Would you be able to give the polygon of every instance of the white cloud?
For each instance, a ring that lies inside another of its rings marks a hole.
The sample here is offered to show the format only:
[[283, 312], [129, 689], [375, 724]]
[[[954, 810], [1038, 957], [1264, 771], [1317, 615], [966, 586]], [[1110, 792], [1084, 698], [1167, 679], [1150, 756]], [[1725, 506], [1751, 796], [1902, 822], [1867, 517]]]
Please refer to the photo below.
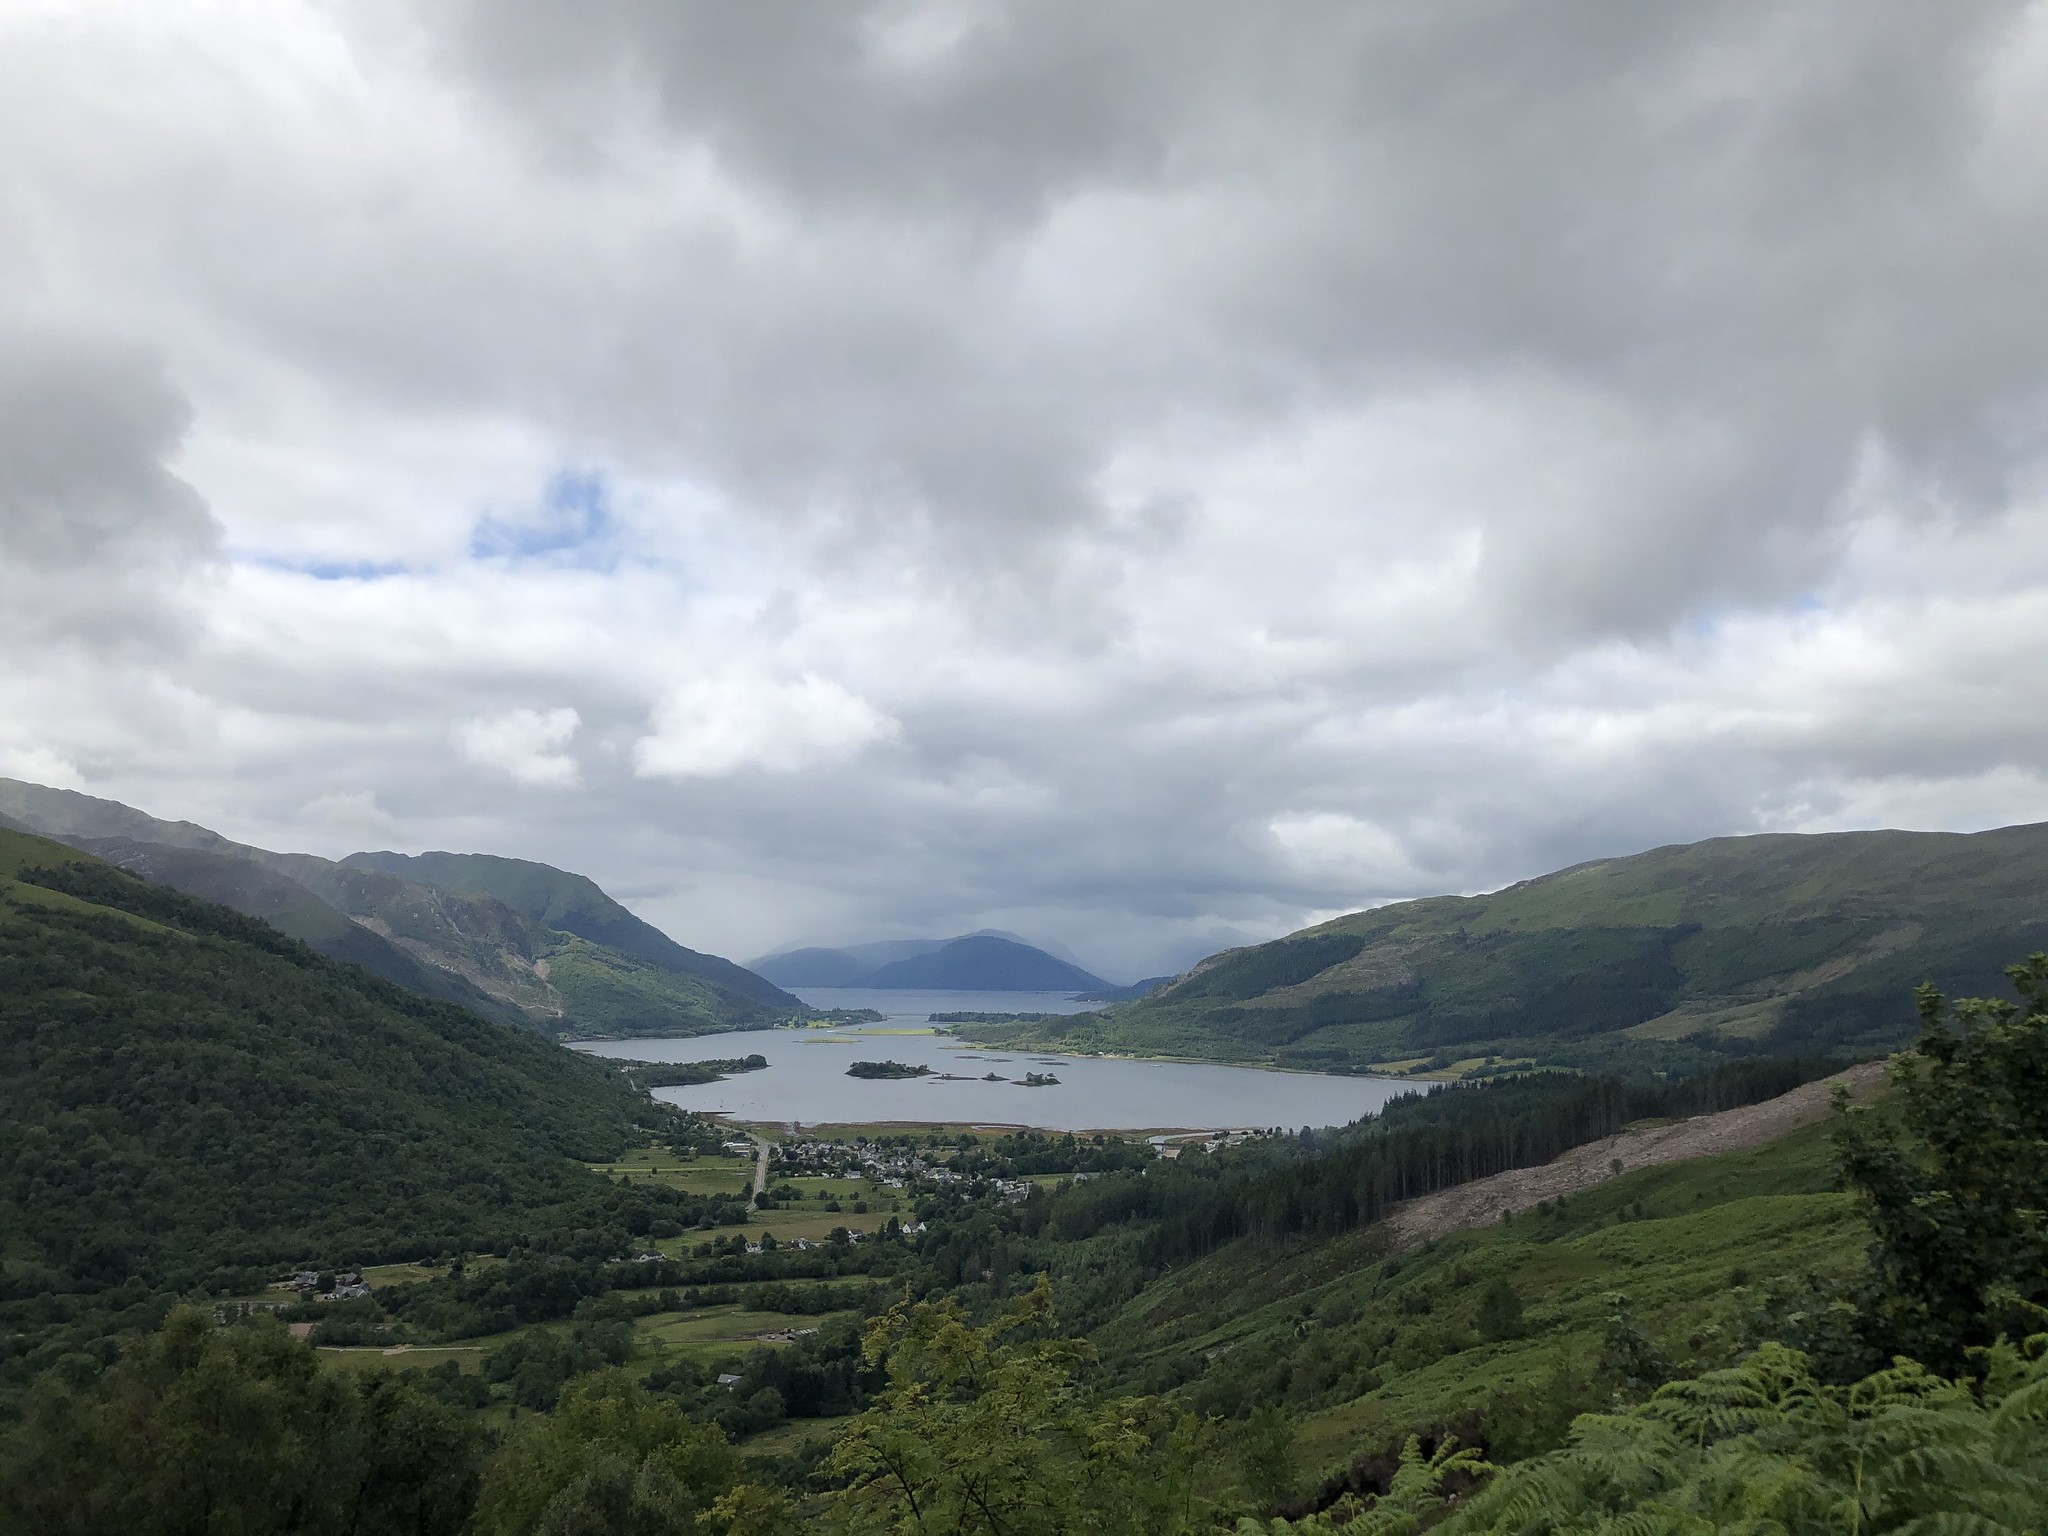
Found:
[[897, 722], [836, 682], [808, 672], [794, 679], [775, 680], [761, 675], [697, 679], [675, 687], [653, 711], [651, 732], [634, 744], [633, 761], [637, 774], [652, 778], [717, 778], [756, 769], [782, 773], [843, 761], [898, 732]]
[[44, 748], [34, 747], [18, 748], [0, 745], [0, 775], [59, 788], [84, 789], [85, 781], [75, 764]]
[[1274, 816], [1268, 827], [1288, 861], [1315, 879], [1354, 893], [1353, 906], [1384, 899], [1389, 894], [1424, 890], [1424, 877], [1416, 868], [1402, 840], [1387, 828], [1341, 813], [1315, 812]]
[[1721, 832], [1874, 823], [1960, 827], [2048, 815], [2047, 308], [2035, 254], [2048, 245], [2048, 3], [1523, 8], [1139, 0], [1104, 8], [967, 0], [855, 0], [804, 19], [708, 0], [161, 0], [138, 6], [0, 6], [0, 771], [67, 781], [274, 847], [469, 847], [585, 870], [701, 947], [758, 954], [807, 933], [1008, 928], [1066, 941], [1101, 968], [1158, 971], [1217, 934], [1269, 934], [1373, 896], [1484, 888], [1584, 858]]
[[569, 744], [582, 722], [575, 708], [562, 707], [543, 711], [521, 707], [461, 722], [455, 729], [456, 741], [464, 756], [473, 763], [501, 771], [522, 785], [558, 788], [575, 787], [581, 780], [576, 760], [561, 750]]

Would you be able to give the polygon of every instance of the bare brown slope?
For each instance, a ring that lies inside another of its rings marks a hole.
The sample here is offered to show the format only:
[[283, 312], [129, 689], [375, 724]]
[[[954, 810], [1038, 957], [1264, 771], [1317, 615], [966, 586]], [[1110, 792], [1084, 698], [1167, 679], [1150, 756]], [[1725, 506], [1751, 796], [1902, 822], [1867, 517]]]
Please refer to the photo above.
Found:
[[1870, 1093], [1883, 1078], [1885, 1062], [1868, 1062], [1758, 1104], [1621, 1133], [1575, 1149], [1538, 1168], [1511, 1170], [1396, 1205], [1385, 1224], [1395, 1247], [1411, 1247], [1449, 1233], [1498, 1222], [1503, 1212], [1519, 1212], [1544, 1201], [1587, 1189], [1616, 1176], [1617, 1159], [1622, 1173], [1659, 1164], [1760, 1146], [1826, 1116], [1835, 1086], [1848, 1087], [1858, 1098]]

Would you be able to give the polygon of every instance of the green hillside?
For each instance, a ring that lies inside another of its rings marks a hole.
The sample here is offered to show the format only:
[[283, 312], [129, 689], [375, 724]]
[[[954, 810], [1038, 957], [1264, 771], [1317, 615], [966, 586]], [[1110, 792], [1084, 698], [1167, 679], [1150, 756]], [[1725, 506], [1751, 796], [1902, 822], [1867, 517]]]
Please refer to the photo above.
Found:
[[688, 949], [627, 910], [589, 879], [539, 863], [491, 855], [436, 852], [413, 856], [383, 852], [354, 854], [342, 862], [351, 867], [377, 869], [444, 890], [495, 899], [526, 918], [677, 975], [695, 977], [763, 1007], [785, 1013], [802, 1009], [801, 1001], [730, 960]]
[[668, 1190], [623, 1191], [579, 1166], [683, 1125], [604, 1065], [326, 959], [264, 924], [135, 877], [48, 840], [0, 831], [0, 1273], [0, 1323], [16, 1340], [0, 1357], [10, 1377], [39, 1364], [21, 1340], [51, 1337], [50, 1349], [123, 1319], [147, 1318], [152, 1297], [248, 1289], [281, 1263], [333, 1266], [487, 1248], [612, 1256], [661, 1215], [694, 1221], [700, 1202]]
[[298, 882], [252, 859], [219, 852], [121, 838], [73, 838], [73, 845], [143, 878], [227, 907], [267, 923], [332, 959], [356, 965], [409, 990], [464, 1006], [502, 1023], [531, 1025], [530, 1015], [505, 998], [493, 996], [454, 971], [422, 960], [394, 940], [351, 918]]
[[1216, 955], [1168, 988], [1100, 1013], [1028, 1026], [968, 1028], [977, 1036], [1012, 1044], [1262, 1062], [1337, 1071], [1524, 1058], [1582, 1066], [1699, 1061], [1723, 1054], [1875, 1053], [1912, 1036], [1911, 988], [1926, 980], [1959, 994], [1998, 992], [2010, 957], [2048, 946], [2048, 825], [1963, 835], [1890, 831], [1719, 839], [1574, 867], [1485, 896], [1427, 898], [1350, 915], [1280, 940]]
[[[586, 878], [523, 861], [478, 856], [363, 854], [342, 862], [238, 844], [192, 822], [164, 822], [123, 804], [63, 790], [0, 778], [0, 812], [16, 824], [108, 858], [151, 879], [274, 924], [330, 957], [358, 964], [412, 991], [462, 1004], [491, 1017], [561, 1036], [686, 1035], [766, 1027], [803, 1010], [801, 1002], [726, 960], [688, 950], [625, 911]], [[422, 878], [429, 869], [448, 884]]]
[[[1618, 1314], [1625, 1314], [1674, 1374], [1726, 1365], [1753, 1343], [1773, 1288], [1855, 1272], [1870, 1238], [1851, 1197], [1837, 1193], [1826, 1125], [1815, 1125], [1760, 1149], [1643, 1169], [1500, 1224], [1452, 1235], [1418, 1251], [1390, 1252], [1383, 1227], [1286, 1249], [1245, 1241], [1154, 1282], [1092, 1334], [1114, 1379], [1127, 1389], [1168, 1392], [1198, 1411], [1239, 1418], [1270, 1404], [1296, 1417], [1305, 1486], [1350, 1480], [1355, 1459], [1389, 1455], [1409, 1432], [1456, 1432], [1508, 1460], [1552, 1447], [1575, 1413], [1598, 1408], [1617, 1383], [1603, 1373], [1603, 1357]], [[1519, 1313], [1511, 1327], [1484, 1314], [1486, 1293], [1504, 1285]]]

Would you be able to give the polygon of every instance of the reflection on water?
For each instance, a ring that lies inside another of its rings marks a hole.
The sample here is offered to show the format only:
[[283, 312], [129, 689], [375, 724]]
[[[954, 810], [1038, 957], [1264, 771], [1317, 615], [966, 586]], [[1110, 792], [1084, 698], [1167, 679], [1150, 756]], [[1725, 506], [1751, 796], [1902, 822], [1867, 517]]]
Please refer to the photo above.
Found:
[[[897, 1032], [923, 1028], [928, 1012], [1074, 1012], [1086, 1007], [1061, 994], [884, 992], [856, 989], [798, 989], [805, 1001], [819, 1007], [871, 1007], [887, 1015], [882, 1024], [823, 1030], [749, 1031], [691, 1038], [602, 1042], [579, 1047], [601, 1056], [667, 1062], [765, 1055], [770, 1067], [711, 1084], [657, 1090], [657, 1096], [683, 1108], [775, 1123], [965, 1123], [1070, 1130], [1201, 1129], [1321, 1126], [1349, 1123], [1414, 1085], [1385, 1079], [1334, 1077], [1202, 1064], [1044, 1055], [1027, 1059], [978, 1051], [942, 1035]], [[851, 1060], [887, 1060], [932, 1068], [935, 1075], [901, 1079], [855, 1079], [845, 1074]], [[1030, 1088], [1022, 1083], [1025, 1066], [1056, 1068], [1057, 1085]]]

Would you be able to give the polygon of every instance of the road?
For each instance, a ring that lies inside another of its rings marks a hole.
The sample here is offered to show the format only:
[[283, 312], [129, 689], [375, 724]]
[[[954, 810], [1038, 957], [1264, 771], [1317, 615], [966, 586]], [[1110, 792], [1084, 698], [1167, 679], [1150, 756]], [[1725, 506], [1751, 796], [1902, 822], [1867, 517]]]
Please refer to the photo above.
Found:
[[765, 1191], [767, 1186], [770, 1151], [770, 1143], [764, 1138], [752, 1132], [747, 1133], [755, 1143], [757, 1150], [753, 1186], [753, 1194], [757, 1197]]

